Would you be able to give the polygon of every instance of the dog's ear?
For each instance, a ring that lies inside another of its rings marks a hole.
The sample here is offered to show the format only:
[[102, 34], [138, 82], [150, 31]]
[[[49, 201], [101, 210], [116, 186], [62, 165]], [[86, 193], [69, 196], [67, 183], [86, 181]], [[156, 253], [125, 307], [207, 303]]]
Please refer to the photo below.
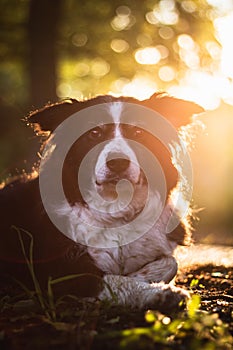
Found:
[[34, 111], [30, 113], [26, 120], [28, 124], [33, 126], [38, 133], [51, 132], [56, 129], [56, 127], [71, 115], [80, 109], [79, 103], [80, 105], [83, 103], [74, 99], [64, 100], [64, 101], [53, 104], [49, 104], [41, 109]]
[[175, 98], [170, 96], [165, 93], [155, 93], [147, 100], [145, 102], [148, 107], [153, 109], [165, 117], [177, 128], [178, 128], [191, 122], [191, 117], [196, 114], [204, 112], [204, 109], [200, 106], [193, 102]]

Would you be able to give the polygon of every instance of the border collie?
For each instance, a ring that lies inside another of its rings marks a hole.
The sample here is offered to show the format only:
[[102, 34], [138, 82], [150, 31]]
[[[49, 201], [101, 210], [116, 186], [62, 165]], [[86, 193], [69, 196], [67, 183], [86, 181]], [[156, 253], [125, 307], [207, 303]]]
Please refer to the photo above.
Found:
[[[187, 292], [175, 287], [170, 282], [177, 273], [177, 263], [173, 255], [176, 246], [188, 244], [191, 239], [191, 230], [189, 222], [189, 198], [184, 199], [191, 188], [189, 176], [191, 170], [186, 151], [178, 130], [190, 123], [193, 115], [202, 112], [202, 108], [191, 102], [177, 99], [162, 93], [157, 93], [147, 100], [141, 101], [127, 97], [99, 96], [90, 100], [80, 101], [72, 99], [49, 105], [30, 114], [27, 121], [43, 139], [37, 173], [22, 176], [3, 186], [0, 192], [1, 222], [0, 267], [3, 272], [18, 279], [24, 283], [30, 283], [30, 277], [23, 253], [23, 246], [27, 255], [33, 243], [33, 261], [35, 273], [41, 284], [45, 286], [48, 279], [71, 275], [77, 277], [56, 285], [56, 293], [74, 293], [82, 297], [95, 296], [102, 300], [109, 299], [114, 303], [141, 308], [151, 307], [166, 311], [178, 306], [179, 302], [188, 296]], [[186, 170], [184, 164], [188, 165]]]

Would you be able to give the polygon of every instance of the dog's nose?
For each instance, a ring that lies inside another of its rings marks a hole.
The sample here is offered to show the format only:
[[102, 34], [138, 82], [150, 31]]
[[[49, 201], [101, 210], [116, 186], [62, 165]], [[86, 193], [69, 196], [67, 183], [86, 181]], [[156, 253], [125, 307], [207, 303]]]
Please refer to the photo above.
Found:
[[111, 171], [116, 173], [120, 173], [124, 171], [129, 167], [130, 161], [129, 159], [125, 158], [115, 158], [107, 161], [107, 166]]

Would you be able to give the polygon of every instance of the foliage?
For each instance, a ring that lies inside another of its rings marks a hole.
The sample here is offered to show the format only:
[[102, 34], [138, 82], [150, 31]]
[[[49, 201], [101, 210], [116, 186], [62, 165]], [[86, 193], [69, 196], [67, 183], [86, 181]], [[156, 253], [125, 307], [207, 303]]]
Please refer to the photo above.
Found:
[[[27, 294], [29, 298], [34, 300], [38, 304], [48, 320], [54, 323], [57, 319], [57, 306], [62, 302], [62, 297], [56, 300], [53, 291], [53, 286], [59, 283], [62, 283], [75, 278], [81, 277], [85, 274], [75, 274], [69, 275], [54, 279], [51, 277], [48, 278], [47, 287], [47, 292], [43, 291], [38, 280], [34, 270], [33, 253], [33, 237], [30, 232], [23, 229], [19, 229], [18, 227], [12, 226], [17, 232], [21, 247], [23, 255], [31, 276], [33, 283], [34, 291], [29, 290], [26, 286], [19, 281], [17, 281], [18, 283], [23, 289]], [[30, 241], [29, 248], [28, 253], [25, 248], [24, 241], [22, 235], [22, 233], [29, 237]]]
[[1, 96], [0, 103], [4, 102], [5, 104], [20, 103], [22, 106], [26, 101], [28, 97], [27, 90], [27, 65], [28, 61], [27, 54], [28, 47], [27, 42], [27, 25], [29, 4], [29, 0], [14, 0], [10, 1], [4, 0], [0, 0], [0, 43], [1, 41], [0, 50], [0, 94]]
[[[24, 314], [15, 318], [22, 321], [36, 316], [37, 312], [42, 312], [45, 317], [40, 320], [46, 327], [50, 326], [55, 331], [59, 333], [59, 342], [64, 341], [62, 334], [66, 333], [74, 335], [77, 331], [77, 326], [81, 330], [79, 343], [87, 342], [87, 338], [92, 339], [94, 348], [98, 349], [104, 347], [108, 349], [110, 343], [112, 349], [175, 349], [179, 348], [193, 350], [199, 349], [208, 350], [224, 350], [231, 349], [233, 345], [233, 337], [230, 335], [228, 326], [219, 317], [218, 313], [209, 313], [200, 309], [200, 297], [194, 294], [187, 304], [187, 309], [178, 314], [166, 315], [154, 310], [148, 310], [145, 314], [145, 325], [141, 320], [139, 326], [136, 326], [138, 315], [142, 313], [124, 308], [114, 308], [108, 303], [103, 303], [100, 305], [97, 301], [81, 300], [74, 296], [68, 296], [56, 300], [53, 293], [53, 286], [58, 283], [64, 282], [70, 279], [79, 277], [79, 275], [72, 275], [54, 279], [49, 278], [46, 292], [42, 290], [35, 274], [33, 263], [33, 239], [30, 233], [24, 230], [20, 230], [15, 227], [17, 231], [23, 254], [31, 275], [34, 287], [34, 291], [29, 290], [19, 282], [28, 296], [29, 300], [20, 300], [15, 305], [15, 310], [27, 311], [34, 310], [34, 316]], [[3, 313], [7, 310], [12, 302], [9, 296], [5, 295], [0, 301], [0, 308]], [[193, 278], [190, 282], [190, 288], [194, 289], [198, 286], [202, 289], [199, 278]], [[26, 251], [22, 235], [23, 233], [30, 238], [29, 251]], [[124, 320], [129, 321], [134, 314], [134, 327], [131, 326], [123, 327]], [[94, 332], [91, 325], [97, 322], [95, 318], [99, 318], [100, 324]], [[120, 330], [116, 331], [108, 330], [113, 327]], [[39, 305], [40, 311], [35, 309], [35, 305]], [[52, 329], [46, 328], [49, 333]], [[3, 340], [5, 335], [3, 331]]]
[[[173, 84], [178, 82], [188, 69], [193, 69], [210, 67], [213, 60], [209, 46], [218, 46], [214, 33], [213, 23], [214, 11], [206, 1], [154, 0], [136, 0], [132, 1], [128, 0], [111, 2], [104, 0], [93, 1], [89, 0], [83, 3], [73, 0], [66, 0], [64, 4], [60, 32], [59, 52], [60, 56], [58, 93], [62, 96], [69, 94], [76, 96], [103, 93], [111, 90], [116, 93], [120, 93], [125, 85], [129, 84], [131, 80], [139, 79], [141, 83], [145, 82], [152, 90], [158, 89], [166, 89]], [[151, 47], [153, 51], [145, 51]]]
[[[133, 79], [144, 79], [153, 91], [158, 87], [165, 90], [182, 78], [187, 70], [201, 68], [214, 70], [215, 54], [219, 47], [214, 34], [213, 20], [216, 15], [216, 10], [203, 0], [192, 1], [172, 0], [117, 0], [113, 1], [101, 0], [88, 0], [84, 2], [75, 0], [63, 0], [60, 15], [59, 36], [56, 44], [58, 59], [58, 83], [57, 92], [60, 97], [74, 96], [78, 97], [82, 95], [87, 96], [110, 91], [118, 92]], [[9, 103], [26, 103], [28, 96], [28, 84], [29, 44], [28, 40], [29, 0], [13, 1], [0, 0], [1, 11], [0, 16], [1, 37], [0, 56], [1, 60], [0, 69], [0, 90], [3, 100]], [[152, 52], [140, 51], [149, 48], [153, 48]]]
[[173, 319], [155, 311], [147, 311], [145, 318], [148, 323], [151, 324], [150, 327], [137, 328], [129, 329], [122, 331], [121, 348], [134, 349], [153, 349], [155, 344], [157, 349], [164, 349], [177, 348], [177, 346], [188, 346], [188, 350], [197, 349], [210, 350], [231, 349], [233, 345], [233, 338], [229, 333], [226, 325], [219, 319], [218, 314], [209, 314], [199, 310], [200, 298], [196, 295], [194, 295], [188, 305], [187, 309], [187, 313]]

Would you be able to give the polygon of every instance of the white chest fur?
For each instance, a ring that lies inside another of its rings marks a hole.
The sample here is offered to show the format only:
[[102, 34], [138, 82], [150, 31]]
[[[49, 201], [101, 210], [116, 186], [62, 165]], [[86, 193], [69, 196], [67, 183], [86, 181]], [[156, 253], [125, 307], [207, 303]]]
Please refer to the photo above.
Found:
[[[143, 219], [140, 217], [140, 224], [128, 225], [128, 227], [125, 219], [126, 228], [122, 225], [121, 227], [119, 223], [124, 224], [122, 219], [111, 217], [110, 214], [106, 215], [103, 222], [103, 217], [96, 218], [94, 214], [88, 208], [77, 205], [72, 207], [66, 205], [59, 208], [57, 211], [59, 215], [63, 215], [67, 223], [67, 235], [76, 242], [87, 246], [88, 251], [97, 266], [106, 273], [126, 275], [136, 271], [148, 263], [158, 259], [164, 256], [171, 256], [177, 244], [168, 240], [166, 234], [166, 230], [172, 209], [171, 205], [167, 205], [158, 219], [151, 228], [148, 222], [151, 212], [145, 213]], [[115, 227], [113, 231], [109, 230], [110, 223], [114, 226], [118, 221], [119, 228]], [[117, 229], [119, 233], [118, 239], [116, 236]], [[102, 221], [100, 226], [100, 218]], [[113, 236], [110, 235], [114, 232]]]

